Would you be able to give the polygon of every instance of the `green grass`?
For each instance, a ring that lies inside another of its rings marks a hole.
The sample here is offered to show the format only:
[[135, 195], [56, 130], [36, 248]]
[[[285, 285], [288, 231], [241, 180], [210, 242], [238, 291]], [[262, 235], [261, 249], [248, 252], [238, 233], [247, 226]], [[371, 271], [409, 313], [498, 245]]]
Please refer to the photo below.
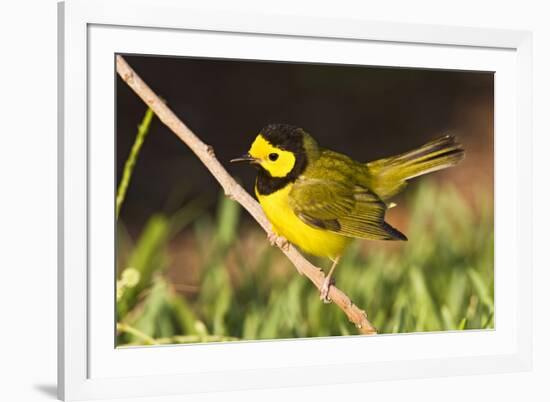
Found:
[[[151, 217], [135, 242], [129, 240], [121, 222], [119, 233], [119, 255], [127, 256], [119, 261], [118, 295], [117, 310], [120, 325], [117, 340], [119, 345], [178, 343], [347, 335], [356, 334], [357, 330], [337, 307], [320, 303], [317, 289], [306, 279], [299, 275], [279, 251], [271, 247], [259, 228], [250, 224], [241, 228], [241, 207], [236, 203], [220, 196], [216, 215], [211, 216], [196, 203], [191, 203], [171, 217], [159, 213]], [[492, 328], [494, 312], [493, 297], [493, 216], [487, 200], [468, 202], [451, 186], [439, 187], [426, 179], [417, 185], [409, 198], [396, 208], [403, 208], [409, 213], [408, 242], [394, 243], [355, 241], [341, 261], [336, 272], [337, 285], [348, 294], [356, 304], [365, 309], [380, 333], [394, 333]], [[198, 266], [176, 265], [197, 273], [191, 286], [195, 292], [178, 292], [167, 271], [172, 259], [170, 245], [181, 231], [193, 240]]]
[[117, 220], [119, 215], [121, 207], [124, 201], [128, 186], [129, 186], [134, 167], [136, 163], [139, 153], [150, 128], [150, 126], [154, 116], [152, 109], [148, 108], [143, 118], [141, 123], [138, 127], [138, 131], [130, 153], [125, 163], [121, 180], [118, 186], [116, 198], [116, 214]]
[[[299, 274], [279, 250], [269, 246], [266, 236], [256, 224], [243, 219], [240, 205], [220, 195], [215, 214], [209, 213], [201, 199], [191, 200], [173, 214], [158, 212], [152, 215], [136, 237], [130, 236], [124, 222], [117, 221], [117, 345], [124, 346], [348, 335], [357, 334], [357, 329], [336, 306], [323, 304], [314, 285]], [[383, 333], [479, 329], [494, 328], [493, 221], [492, 197], [481, 190], [477, 199], [467, 201], [454, 186], [437, 186], [429, 177], [421, 179], [406, 192], [407, 196], [398, 206], [408, 217], [407, 242], [355, 241], [342, 258], [335, 272], [337, 284], [357, 305], [366, 310], [372, 323]], [[153, 115], [149, 110], [143, 119], [123, 172], [116, 199], [117, 218], [141, 147], [149, 129]], [[176, 274], [182, 274], [189, 283], [175, 283]], [[328, 261], [313, 260], [318, 264], [328, 266]], [[182, 238], [186, 239], [186, 249], [181, 250]], [[176, 251], [185, 251], [186, 258]]]

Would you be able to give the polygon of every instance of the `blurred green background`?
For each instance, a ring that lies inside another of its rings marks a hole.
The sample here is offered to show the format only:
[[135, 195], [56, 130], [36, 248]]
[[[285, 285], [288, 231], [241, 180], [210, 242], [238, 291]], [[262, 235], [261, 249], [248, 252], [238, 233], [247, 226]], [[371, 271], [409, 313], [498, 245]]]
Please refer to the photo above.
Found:
[[[457, 167], [416, 180], [395, 200], [398, 206], [388, 212], [388, 221], [409, 236], [409, 242], [355, 241], [336, 268], [336, 283], [357, 305], [366, 310], [372, 323], [383, 333], [494, 328], [493, 281], [493, 75], [489, 73], [315, 65], [136, 56], [125, 56], [128, 62], [189, 126], [216, 150], [217, 156], [250, 192], [255, 171], [228, 165], [227, 160], [246, 151], [255, 134], [268, 122], [283, 122], [302, 126], [311, 132], [323, 145], [365, 161], [406, 151], [444, 133], [455, 132], [466, 147], [466, 159]], [[323, 304], [315, 287], [297, 272], [280, 251], [270, 246], [263, 232], [236, 203], [223, 197], [216, 182], [188, 149], [155, 118], [142, 122], [146, 107], [119, 79], [117, 83], [117, 174], [119, 186], [130, 169], [132, 175], [117, 224], [117, 346], [328, 336], [357, 334], [357, 330], [336, 306]], [[143, 143], [132, 168], [124, 168], [133, 147], [140, 122]], [[329, 261], [311, 259], [320, 266], [328, 268]]]

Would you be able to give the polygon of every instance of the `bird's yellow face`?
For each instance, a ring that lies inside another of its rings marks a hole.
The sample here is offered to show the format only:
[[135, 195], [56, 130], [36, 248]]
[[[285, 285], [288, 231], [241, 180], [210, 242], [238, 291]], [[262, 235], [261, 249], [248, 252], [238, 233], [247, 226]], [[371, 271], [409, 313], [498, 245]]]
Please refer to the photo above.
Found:
[[296, 157], [294, 153], [290, 151], [281, 149], [273, 145], [263, 137], [264, 136], [260, 133], [253, 142], [248, 153], [250, 157], [254, 158], [254, 162], [259, 164], [264, 169], [273, 177], [280, 178], [287, 176], [292, 170], [296, 162]]

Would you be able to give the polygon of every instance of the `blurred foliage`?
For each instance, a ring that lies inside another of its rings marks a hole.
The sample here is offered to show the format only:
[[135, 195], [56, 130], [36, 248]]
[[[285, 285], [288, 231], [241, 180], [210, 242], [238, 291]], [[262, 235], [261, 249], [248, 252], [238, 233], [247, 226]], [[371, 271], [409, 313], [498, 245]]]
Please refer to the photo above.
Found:
[[[318, 291], [306, 278], [299, 275], [278, 249], [269, 246], [266, 237], [256, 225], [241, 228], [241, 209], [238, 204], [221, 196], [214, 217], [203, 209], [199, 200], [191, 201], [174, 215], [154, 214], [133, 242], [123, 223], [118, 223], [117, 324], [117, 345], [136, 345], [348, 335], [356, 334], [357, 330], [337, 307], [320, 303]], [[468, 201], [452, 186], [438, 186], [428, 179], [423, 179], [411, 189], [402, 206], [408, 214], [407, 242], [392, 243], [355, 241], [343, 257], [336, 271], [336, 283], [359, 306], [365, 309], [380, 333], [392, 333], [493, 328], [493, 210], [490, 196]], [[188, 246], [197, 258], [178, 262], [179, 268], [196, 272], [194, 283], [188, 285], [192, 292], [178, 290], [167, 270], [174, 257], [172, 241], [183, 232], [193, 240]]]
[[[192, 199], [173, 214], [159, 213], [152, 215], [134, 240], [123, 222], [117, 222], [117, 346], [123, 346], [347, 335], [357, 334], [357, 330], [336, 306], [322, 304], [316, 287], [300, 275], [278, 249], [269, 246], [265, 233], [255, 223], [244, 229], [240, 205], [220, 195], [215, 216], [211, 216], [203, 199]], [[340, 261], [335, 273], [338, 286], [359, 306], [368, 312], [371, 321], [381, 333], [393, 333], [494, 328], [493, 206], [491, 194], [479, 190], [477, 199], [467, 200], [452, 186], [438, 186], [429, 178], [424, 178], [410, 190], [402, 208], [408, 215], [407, 242], [355, 241]], [[125, 171], [117, 193], [117, 217], [139, 152], [151, 123], [152, 115], [150, 111], [145, 114], [126, 164]], [[174, 270], [185, 270], [194, 283], [181, 284], [173, 281]], [[185, 256], [177, 252], [181, 246], [177, 239], [188, 237]], [[322, 267], [328, 261], [313, 260]]]

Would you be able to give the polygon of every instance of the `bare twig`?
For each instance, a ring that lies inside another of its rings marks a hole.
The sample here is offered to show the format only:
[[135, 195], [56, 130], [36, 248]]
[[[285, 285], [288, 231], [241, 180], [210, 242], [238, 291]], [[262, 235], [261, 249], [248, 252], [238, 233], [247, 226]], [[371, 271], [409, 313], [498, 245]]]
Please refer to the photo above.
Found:
[[[268, 234], [272, 234], [271, 226], [259, 204], [237, 183], [216, 158], [212, 147], [204, 143], [182, 122], [133, 70], [121, 56], [117, 54], [116, 61], [116, 66], [118, 74], [133, 90], [155, 113], [160, 120], [191, 149], [221, 185], [226, 195], [241, 204], [253, 217]], [[376, 334], [376, 329], [369, 321], [365, 312], [352, 303], [349, 297], [335, 286], [330, 286], [329, 297], [347, 316], [363, 334]], [[313, 282], [319, 290], [322, 286], [325, 276], [321, 269], [315, 266], [302, 256], [296, 248], [290, 246], [280, 248], [293, 264], [300, 274], [304, 275]]]

